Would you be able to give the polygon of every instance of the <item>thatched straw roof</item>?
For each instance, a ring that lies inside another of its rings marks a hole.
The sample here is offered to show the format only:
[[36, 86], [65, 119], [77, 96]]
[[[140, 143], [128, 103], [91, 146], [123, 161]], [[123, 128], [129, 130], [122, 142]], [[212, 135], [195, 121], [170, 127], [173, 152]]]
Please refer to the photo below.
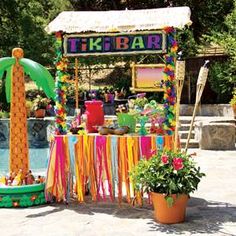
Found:
[[150, 30], [161, 29], [167, 26], [172, 26], [176, 28], [182, 28], [186, 25], [190, 25], [191, 23], [190, 17], [191, 13], [189, 7], [168, 7], [170, 8], [165, 8], [142, 10], [133, 10], [111, 11], [65, 11], [60, 13], [45, 29], [48, 33], [52, 33], [60, 31], [67, 33], [95, 32], [123, 32], [127, 31]]

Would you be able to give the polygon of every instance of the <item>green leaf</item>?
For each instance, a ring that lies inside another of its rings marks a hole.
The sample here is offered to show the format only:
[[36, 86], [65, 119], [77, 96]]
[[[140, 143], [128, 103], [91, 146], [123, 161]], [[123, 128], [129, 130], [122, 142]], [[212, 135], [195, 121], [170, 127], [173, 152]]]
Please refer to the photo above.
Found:
[[7, 68], [6, 81], [5, 85], [6, 89], [6, 94], [7, 102], [10, 103], [11, 99], [11, 74], [12, 68], [10, 67]]
[[0, 79], [2, 79], [5, 69], [6, 70], [10, 67], [15, 64], [15, 58], [11, 57], [3, 57], [5, 58], [0, 58]]
[[167, 204], [169, 208], [173, 206], [174, 202], [174, 200], [172, 196], [166, 196], [165, 199], [167, 202]]
[[20, 58], [20, 63], [24, 68], [25, 73], [29, 75], [32, 80], [36, 83], [38, 87], [42, 88], [47, 96], [50, 98], [55, 99], [55, 91], [54, 93], [55, 86], [54, 81], [51, 75], [48, 71], [48, 70], [38, 63], [29, 59], [23, 58], [21, 60]]

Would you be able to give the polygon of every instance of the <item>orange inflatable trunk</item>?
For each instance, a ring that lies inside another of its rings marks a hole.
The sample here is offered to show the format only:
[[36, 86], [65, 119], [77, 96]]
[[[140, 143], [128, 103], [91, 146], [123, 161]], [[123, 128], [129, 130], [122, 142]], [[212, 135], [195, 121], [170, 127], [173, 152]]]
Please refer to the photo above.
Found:
[[28, 150], [27, 121], [27, 112], [25, 100], [25, 89], [24, 72], [22, 67], [19, 63], [18, 60], [23, 57], [23, 50], [19, 48], [14, 48], [12, 54], [16, 59], [16, 62], [12, 69], [11, 94], [11, 104], [10, 113], [11, 111], [10, 120], [10, 171], [17, 173], [21, 168], [24, 176], [28, 172], [29, 166]]

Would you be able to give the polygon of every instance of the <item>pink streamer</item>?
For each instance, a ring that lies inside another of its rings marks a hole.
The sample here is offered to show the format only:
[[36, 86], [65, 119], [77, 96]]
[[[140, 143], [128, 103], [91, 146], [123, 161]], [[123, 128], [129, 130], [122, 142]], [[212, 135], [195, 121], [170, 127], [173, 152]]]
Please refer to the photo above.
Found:
[[66, 198], [66, 181], [65, 164], [65, 153], [63, 141], [63, 137], [60, 137], [58, 140], [58, 149], [60, 161], [60, 166], [59, 164], [61, 177], [62, 183], [62, 188], [64, 199]]
[[108, 155], [106, 151], [107, 150], [106, 147], [106, 140], [108, 139], [105, 139], [105, 143], [103, 143], [105, 152], [104, 153], [104, 162], [106, 174], [107, 179], [108, 183], [108, 189], [111, 201], [112, 199], [113, 201], [113, 192], [111, 183], [111, 179], [109, 175], [108, 166], [108, 161], [107, 163]]
[[55, 137], [55, 146], [56, 150], [55, 155], [55, 172], [54, 181], [56, 188], [56, 196], [58, 196], [58, 189], [59, 185], [58, 181], [59, 182], [58, 180], [59, 176], [58, 178], [59, 174], [59, 166], [58, 168], [59, 164], [59, 161], [58, 154], [59, 156], [58, 151], [59, 153], [58, 147], [58, 143], [59, 137]]
[[113, 193], [111, 181], [111, 177], [110, 177], [108, 168], [108, 164], [107, 157], [108, 159], [106, 147], [107, 141], [107, 137], [103, 136], [97, 136], [96, 139], [97, 156], [98, 170], [98, 199], [99, 197], [100, 186], [102, 188], [103, 198], [104, 202], [106, 199], [106, 193], [103, 179], [102, 178], [103, 171], [105, 171], [106, 177], [107, 182], [108, 180], [108, 189], [111, 200], [113, 200]]
[[97, 190], [98, 196], [98, 201], [100, 198], [100, 190], [102, 187], [103, 198], [105, 202], [106, 198], [106, 197], [104, 184], [102, 180], [102, 172], [103, 168], [102, 162], [104, 154], [104, 147], [106, 143], [106, 137], [102, 136], [97, 136], [96, 139], [97, 156], [98, 172], [98, 186]]
[[152, 156], [152, 152], [151, 137], [149, 136], [142, 136], [140, 137], [141, 149], [141, 156], [143, 156], [147, 159], [148, 159]]

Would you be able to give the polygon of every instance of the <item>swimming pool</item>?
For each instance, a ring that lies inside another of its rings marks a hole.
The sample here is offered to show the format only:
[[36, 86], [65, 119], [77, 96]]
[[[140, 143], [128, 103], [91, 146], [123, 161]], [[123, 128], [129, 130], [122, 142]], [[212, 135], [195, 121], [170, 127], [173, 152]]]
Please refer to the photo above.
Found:
[[[47, 166], [49, 155], [49, 148], [30, 148], [29, 150], [30, 164], [30, 168], [32, 171], [34, 175], [46, 175]], [[9, 149], [0, 149], [0, 175], [4, 175], [9, 173]]]

